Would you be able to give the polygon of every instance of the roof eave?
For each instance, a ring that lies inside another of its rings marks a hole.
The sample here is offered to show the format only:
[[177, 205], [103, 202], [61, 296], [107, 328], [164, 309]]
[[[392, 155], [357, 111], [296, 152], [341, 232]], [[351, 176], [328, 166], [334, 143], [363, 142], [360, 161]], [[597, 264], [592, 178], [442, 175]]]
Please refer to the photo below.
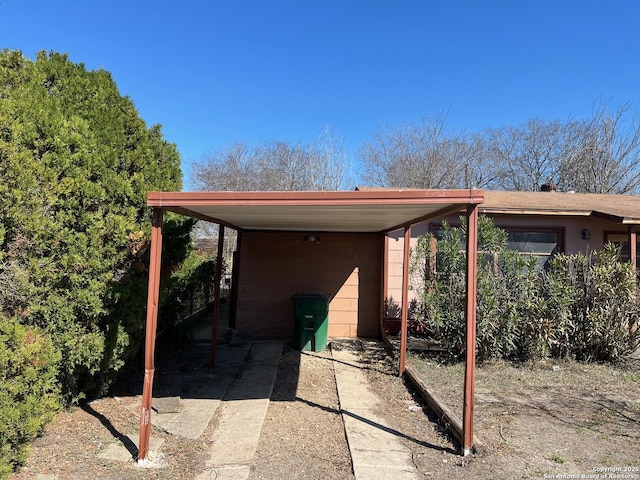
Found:
[[[229, 192], [149, 192], [147, 197], [149, 206], [224, 225], [239, 230], [293, 230], [298, 227], [302, 230], [316, 229], [320, 225], [328, 231], [382, 233], [407, 226], [473, 205], [481, 204], [484, 200], [483, 190], [467, 190], [401, 190], [296, 192], [292, 191], [252, 192], [243, 191]], [[320, 215], [318, 222], [309, 221], [310, 215]], [[273, 223], [269, 223], [268, 216], [272, 216]]]
[[538, 208], [534, 209], [528, 208], [521, 208], [485, 207], [481, 206], [479, 209], [480, 213], [487, 214], [500, 214], [523, 215], [534, 215], [538, 216], [542, 215], [561, 216], [591, 216], [593, 212], [590, 210], [565, 210]]
[[483, 191], [478, 189], [467, 190], [388, 190], [342, 191], [253, 191], [179, 192], [161, 192], [157, 191], [149, 192], [147, 196], [147, 202], [148, 206], [165, 208], [172, 207], [180, 207], [187, 208], [193, 205], [201, 206], [234, 205], [333, 205], [354, 204], [367, 205], [381, 203], [397, 205], [401, 204], [438, 203], [478, 204], [484, 201]]

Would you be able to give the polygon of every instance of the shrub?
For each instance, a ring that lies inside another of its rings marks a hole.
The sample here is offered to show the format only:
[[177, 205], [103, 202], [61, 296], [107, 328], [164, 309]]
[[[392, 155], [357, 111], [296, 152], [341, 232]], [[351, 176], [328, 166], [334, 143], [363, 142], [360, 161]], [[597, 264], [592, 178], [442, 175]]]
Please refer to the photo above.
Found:
[[[138, 350], [143, 333], [147, 275], [141, 267], [146, 264], [151, 212], [145, 203], [148, 190], [179, 190], [181, 186], [180, 158], [175, 146], [164, 140], [160, 125], [147, 127], [129, 98], [121, 95], [110, 74], [104, 70], [90, 71], [61, 54], [40, 52], [33, 61], [24, 57], [20, 51], [0, 51], [0, 205], [0, 312], [20, 317], [21, 323], [39, 327], [48, 334], [62, 355], [59, 379], [66, 404], [103, 392], [126, 360]], [[174, 239], [183, 245], [189, 240], [178, 220], [167, 215], [166, 240], [172, 241], [172, 226], [177, 233]]]
[[175, 273], [164, 283], [162, 295], [163, 304], [160, 315], [161, 328], [170, 328], [178, 321], [195, 312], [195, 310], [205, 308], [213, 297], [214, 287], [214, 281], [216, 262], [192, 251]]
[[[511, 358], [519, 356], [523, 343], [520, 331], [522, 317], [529, 319], [533, 316], [535, 301], [532, 297], [527, 303], [520, 300], [534, 292], [526, 283], [535, 267], [535, 261], [506, 249], [507, 233], [495, 227], [488, 217], [482, 215], [479, 219], [479, 255], [477, 281], [477, 319], [476, 342], [478, 359], [482, 361], [489, 358]], [[450, 359], [460, 359], [465, 353], [465, 325], [464, 316], [466, 277], [465, 272], [466, 264], [463, 246], [465, 225], [454, 228], [445, 223], [436, 242], [434, 234], [421, 236], [412, 252], [412, 287], [422, 292], [417, 310], [426, 330], [431, 331], [445, 349]]]
[[0, 478], [6, 477], [12, 470], [26, 458], [29, 442], [37, 436], [45, 425], [60, 407], [59, 389], [56, 378], [60, 355], [54, 348], [50, 340], [38, 328], [22, 326], [17, 320], [0, 315]]
[[[451, 305], [464, 306], [465, 299], [464, 257], [460, 250], [461, 246], [459, 231], [445, 223], [439, 240], [431, 233], [419, 237], [416, 247], [412, 249], [410, 266], [411, 288], [421, 293], [415, 309], [416, 323], [424, 330], [431, 332], [435, 338], [439, 340], [446, 351], [455, 357], [464, 349], [464, 310], [460, 308], [451, 308]], [[436, 264], [438, 273], [435, 273]]]
[[[585, 361], [615, 360], [626, 354], [637, 340], [633, 336], [631, 325], [637, 325], [639, 312], [636, 291], [635, 269], [629, 262], [618, 262], [618, 253], [612, 244], [590, 256], [578, 255], [557, 255], [550, 263], [549, 271], [540, 270], [534, 257], [507, 250], [507, 233], [495, 227], [489, 218], [480, 216], [478, 227], [477, 314], [476, 345], [478, 361], [496, 358], [529, 360], [550, 355], [560, 357], [570, 355]], [[465, 350], [465, 323], [464, 319], [466, 266], [463, 242], [465, 227], [464, 222], [461, 228], [453, 228], [445, 224], [437, 240], [431, 233], [420, 237], [411, 255], [412, 288], [421, 292], [415, 313], [423, 330], [431, 332], [442, 345], [451, 359], [461, 359]]]
[[559, 356], [570, 355], [582, 360], [591, 361], [609, 361], [618, 359], [628, 353], [635, 341], [631, 326], [637, 324], [639, 314], [635, 268], [631, 263], [618, 261], [618, 253], [614, 244], [608, 244], [603, 249], [588, 256], [580, 255], [558, 255], [551, 261], [551, 268], [546, 277], [549, 287], [550, 308], [547, 315], [554, 320], [553, 344], [554, 353]]

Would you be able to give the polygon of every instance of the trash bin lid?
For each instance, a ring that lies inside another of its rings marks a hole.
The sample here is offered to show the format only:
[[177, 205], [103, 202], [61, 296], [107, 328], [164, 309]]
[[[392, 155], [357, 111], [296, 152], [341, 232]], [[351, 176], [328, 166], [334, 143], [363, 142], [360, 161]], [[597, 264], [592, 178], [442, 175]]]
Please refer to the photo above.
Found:
[[329, 302], [332, 296], [326, 293], [297, 293], [292, 296], [292, 300], [316, 300], [325, 301]]

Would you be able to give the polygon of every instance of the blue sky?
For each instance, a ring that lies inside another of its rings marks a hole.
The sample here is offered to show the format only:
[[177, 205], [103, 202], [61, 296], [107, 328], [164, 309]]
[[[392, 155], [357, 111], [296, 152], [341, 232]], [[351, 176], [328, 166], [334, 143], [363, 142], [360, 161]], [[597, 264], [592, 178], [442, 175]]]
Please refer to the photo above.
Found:
[[309, 143], [327, 126], [345, 139], [352, 160], [357, 163], [357, 149], [381, 128], [446, 113], [451, 128], [475, 130], [522, 123], [530, 118], [563, 119], [588, 116], [598, 100], [610, 101], [613, 107], [627, 101], [640, 110], [640, 2], [633, 0], [437, 1], [397, 0], [280, 0], [174, 1], [120, 0], [66, 1], [0, 0], [0, 48], [19, 49], [31, 59], [41, 49], [68, 53], [72, 61], [84, 63], [89, 69], [103, 68], [111, 72], [122, 93], [131, 97], [147, 124], [161, 123], [166, 140], [176, 143], [181, 154], [187, 190], [191, 163], [203, 159], [208, 153], [238, 140], [254, 145], [273, 139]]

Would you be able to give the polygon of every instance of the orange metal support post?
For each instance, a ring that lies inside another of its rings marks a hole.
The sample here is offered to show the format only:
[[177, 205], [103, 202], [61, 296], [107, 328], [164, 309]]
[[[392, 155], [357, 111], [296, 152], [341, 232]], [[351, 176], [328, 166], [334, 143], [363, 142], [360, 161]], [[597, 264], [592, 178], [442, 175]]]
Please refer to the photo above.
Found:
[[474, 442], [474, 414], [475, 392], [476, 346], [476, 299], [477, 281], [476, 277], [477, 269], [477, 238], [478, 218], [477, 205], [470, 205], [467, 209], [467, 262], [466, 309], [465, 313], [466, 325], [466, 346], [465, 379], [463, 414], [463, 456], [472, 453]]
[[637, 267], [637, 231], [635, 225], [629, 225], [628, 229], [629, 239], [629, 259], [632, 264]]
[[[628, 229], [629, 243], [629, 259], [634, 267], [636, 272], [638, 272], [637, 251], [637, 229], [636, 225], [629, 225]], [[636, 338], [636, 334], [638, 327], [638, 322], [636, 321], [630, 320], [629, 325], [629, 344], [631, 349], [633, 350], [637, 347]], [[637, 281], [636, 284], [636, 294], [637, 296]]]
[[410, 250], [411, 227], [405, 227], [404, 232], [403, 270], [402, 287], [401, 323], [401, 339], [400, 346], [399, 369], [399, 377], [404, 373], [405, 369], [407, 342], [408, 316], [409, 266], [410, 256], [409, 254]]
[[216, 269], [214, 279], [214, 300], [211, 341], [210, 367], [211, 369], [215, 368], [217, 348], [218, 329], [220, 305], [220, 287], [222, 272], [222, 262], [224, 242], [224, 237], [225, 227], [219, 223], [218, 238], [218, 244], [216, 262]]
[[386, 310], [388, 295], [388, 255], [389, 239], [387, 233], [382, 236], [382, 253], [381, 258], [382, 264], [381, 273], [381, 294], [380, 317], [380, 329], [382, 338], [387, 338], [384, 331], [385, 325], [385, 320], [387, 309]]
[[145, 343], [145, 368], [139, 438], [138, 462], [145, 461], [148, 453], [151, 424], [151, 409], [153, 380], [155, 367], [154, 362], [158, 309], [160, 277], [161, 261], [163, 212], [162, 208], [155, 208], [153, 212], [149, 274]]

